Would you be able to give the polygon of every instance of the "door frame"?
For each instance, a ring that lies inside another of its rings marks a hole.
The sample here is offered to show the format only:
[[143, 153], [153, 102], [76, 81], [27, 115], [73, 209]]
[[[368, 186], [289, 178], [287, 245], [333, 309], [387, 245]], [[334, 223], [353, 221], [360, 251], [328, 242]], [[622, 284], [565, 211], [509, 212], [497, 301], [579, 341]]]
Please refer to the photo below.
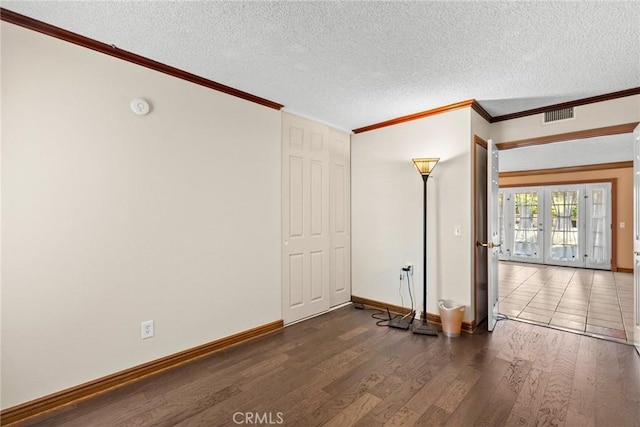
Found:
[[[486, 202], [487, 187], [486, 184], [486, 170], [484, 173], [485, 180], [483, 185], [479, 185], [478, 178], [476, 147], [479, 146], [487, 152], [488, 142], [476, 135], [474, 135], [472, 145], [473, 186], [473, 231], [472, 235], [474, 248], [472, 261], [474, 282], [473, 290], [474, 312], [475, 324], [478, 325], [487, 318], [488, 297], [487, 257], [487, 249], [476, 244], [477, 241], [486, 241], [487, 237], [486, 235], [487, 207], [485, 202], [483, 219], [478, 218], [479, 212], [479, 199], [480, 191], [483, 191], [484, 197]], [[479, 220], [484, 221], [485, 231], [483, 240], [478, 235], [477, 225]], [[480, 268], [481, 264], [485, 268]]]

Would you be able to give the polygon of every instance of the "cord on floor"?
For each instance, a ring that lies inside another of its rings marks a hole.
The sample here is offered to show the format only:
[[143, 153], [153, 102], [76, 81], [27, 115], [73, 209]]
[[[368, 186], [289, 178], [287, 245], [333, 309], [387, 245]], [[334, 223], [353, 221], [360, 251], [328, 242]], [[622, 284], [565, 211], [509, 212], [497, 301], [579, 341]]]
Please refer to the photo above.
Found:
[[360, 310], [371, 310], [375, 312], [371, 314], [372, 318], [376, 320], [376, 326], [389, 326], [389, 321], [400, 317], [399, 315], [395, 315], [390, 319], [386, 317], [382, 318], [377, 316], [383, 316], [386, 314], [382, 310], [374, 308], [367, 307], [360, 303], [354, 303], [354, 308]]

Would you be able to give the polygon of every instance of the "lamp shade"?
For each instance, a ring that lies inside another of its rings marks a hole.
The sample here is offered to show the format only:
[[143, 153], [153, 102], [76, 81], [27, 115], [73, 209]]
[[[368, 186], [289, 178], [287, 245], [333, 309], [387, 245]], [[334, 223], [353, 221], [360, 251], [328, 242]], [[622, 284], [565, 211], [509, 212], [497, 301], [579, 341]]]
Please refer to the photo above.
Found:
[[422, 176], [428, 176], [432, 171], [438, 162], [440, 158], [417, 158], [412, 160], [415, 166], [419, 172]]

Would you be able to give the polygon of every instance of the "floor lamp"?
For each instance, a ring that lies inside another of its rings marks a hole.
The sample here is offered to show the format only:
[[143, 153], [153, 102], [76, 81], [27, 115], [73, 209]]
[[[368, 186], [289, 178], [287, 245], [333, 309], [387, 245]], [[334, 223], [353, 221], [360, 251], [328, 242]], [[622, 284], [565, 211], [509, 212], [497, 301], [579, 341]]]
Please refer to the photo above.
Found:
[[422, 177], [424, 190], [423, 197], [423, 307], [420, 324], [413, 323], [413, 333], [416, 334], [438, 336], [437, 326], [428, 324], [427, 319], [427, 181], [429, 176], [439, 160], [439, 158], [417, 158], [412, 161]]

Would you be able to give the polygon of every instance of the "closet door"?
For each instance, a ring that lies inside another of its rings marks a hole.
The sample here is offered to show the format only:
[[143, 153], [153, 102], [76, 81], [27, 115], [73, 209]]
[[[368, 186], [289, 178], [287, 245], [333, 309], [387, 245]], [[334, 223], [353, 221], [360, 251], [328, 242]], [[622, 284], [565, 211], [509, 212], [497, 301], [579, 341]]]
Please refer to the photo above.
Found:
[[331, 129], [329, 134], [331, 167], [330, 168], [330, 207], [329, 216], [331, 240], [330, 269], [330, 303], [331, 307], [351, 301], [351, 273], [350, 262], [351, 258], [350, 245], [350, 134]]
[[585, 259], [587, 268], [598, 269], [611, 269], [611, 233], [612, 229], [611, 216], [611, 183], [585, 184], [585, 236], [584, 240], [585, 244]]
[[330, 159], [328, 127], [283, 112], [282, 145], [282, 167], [283, 171], [282, 188], [282, 299], [283, 320], [286, 324], [327, 311], [330, 306], [329, 280], [330, 274], [329, 186], [329, 169]]

